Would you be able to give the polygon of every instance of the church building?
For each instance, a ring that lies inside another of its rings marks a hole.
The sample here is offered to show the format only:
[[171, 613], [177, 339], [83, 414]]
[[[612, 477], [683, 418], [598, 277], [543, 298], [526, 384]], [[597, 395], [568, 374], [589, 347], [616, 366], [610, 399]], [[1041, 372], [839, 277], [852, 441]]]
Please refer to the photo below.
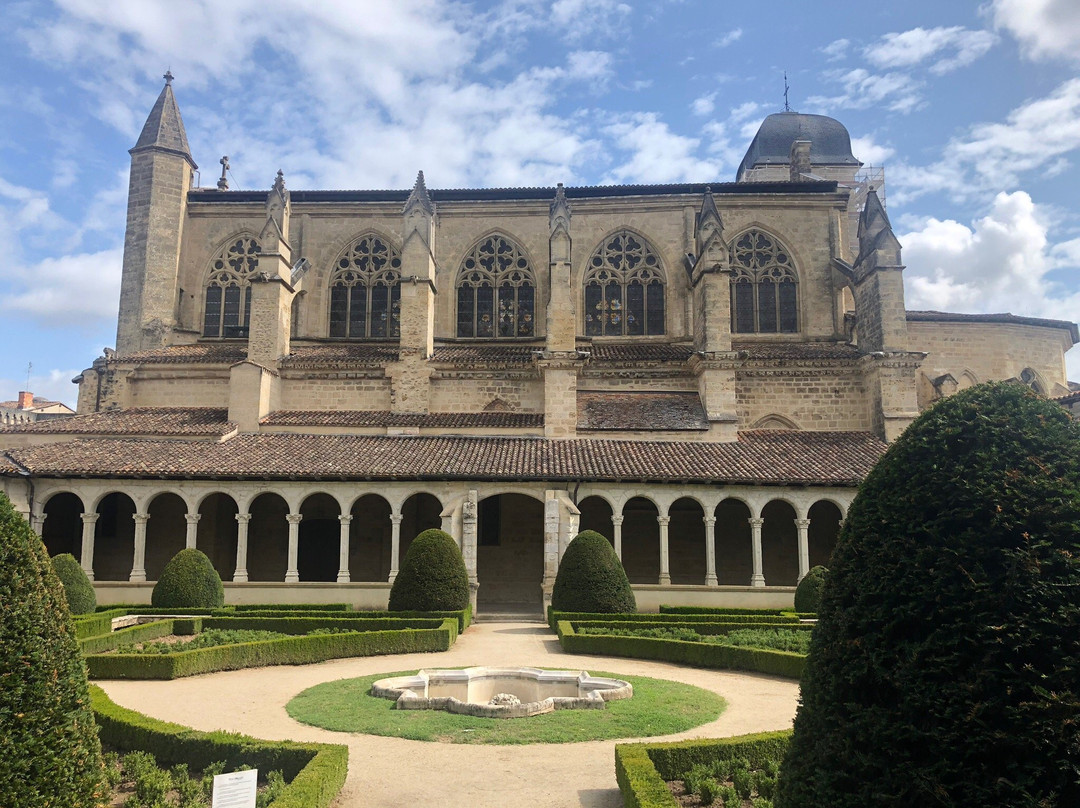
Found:
[[224, 170], [216, 188], [195, 187], [195, 165], [169, 76], [132, 150], [117, 343], [79, 376], [77, 416], [0, 428], [0, 488], [31, 521], [51, 553], [72, 552], [95, 582], [100, 602], [145, 603], [166, 561], [185, 546], [204, 550], [225, 580], [227, 602], [341, 602], [381, 609], [411, 539], [425, 528], [442, 527], [460, 543], [479, 612], [541, 610], [567, 542], [583, 528], [610, 538], [646, 611], [662, 603], [754, 607], [790, 606], [795, 586], [811, 566], [826, 563], [857, 486], [895, 437], [934, 400], [981, 381], [1011, 378], [1051, 397], [1069, 395], [1064, 355], [1080, 338], [1074, 323], [1006, 314], [970, 315], [905, 309], [901, 249], [883, 204], [883, 188], [867, 180], [842, 124], [828, 117], [784, 111], [765, 118], [732, 183], [429, 190], [422, 171], [408, 190], [289, 190], [280, 170], [269, 191], [230, 191]]

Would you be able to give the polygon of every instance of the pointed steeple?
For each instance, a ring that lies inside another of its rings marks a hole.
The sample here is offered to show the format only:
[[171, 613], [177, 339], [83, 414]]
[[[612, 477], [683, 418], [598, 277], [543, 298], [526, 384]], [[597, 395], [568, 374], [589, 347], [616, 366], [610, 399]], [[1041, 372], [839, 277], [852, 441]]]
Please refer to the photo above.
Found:
[[875, 234], [881, 230], [886, 228], [891, 230], [891, 225], [886, 212], [875, 189], [871, 187], [868, 192], [863, 210], [860, 216], [858, 231], [858, 236], [861, 240], [865, 234]]
[[727, 246], [723, 239], [723, 223], [710, 188], [707, 186], [696, 222], [695, 235], [695, 247], [699, 268], [720, 268], [727, 266]]
[[435, 206], [431, 199], [426, 186], [422, 169], [418, 174], [412, 190], [403, 208], [403, 214], [408, 215], [413, 209], [418, 208], [429, 216], [433, 216], [435, 212]]
[[184, 156], [191, 164], [193, 169], [198, 168], [192, 158], [180, 112], [171, 87], [173, 77], [170, 71], [163, 75], [166, 81], [146, 121], [135, 146], [129, 152], [133, 154], [146, 149], [159, 149]]
[[856, 269], [867, 266], [872, 255], [876, 266], [893, 265], [901, 265], [900, 251], [901, 246], [894, 233], [886, 212], [875, 190], [871, 188], [868, 192], [863, 210], [860, 216], [858, 229], [859, 253], [854, 265]]
[[701, 208], [697, 218], [697, 231], [699, 238], [707, 234], [707, 231], [714, 229], [718, 230], [722, 232], [723, 228], [722, 221], [714, 200], [711, 190], [711, 186], [707, 186], [705, 192]]

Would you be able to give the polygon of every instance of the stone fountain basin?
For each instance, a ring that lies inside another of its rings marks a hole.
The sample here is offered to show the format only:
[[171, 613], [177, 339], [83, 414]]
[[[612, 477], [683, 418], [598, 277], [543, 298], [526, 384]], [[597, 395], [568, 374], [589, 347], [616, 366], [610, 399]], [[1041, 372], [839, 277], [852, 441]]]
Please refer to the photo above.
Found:
[[[371, 687], [371, 695], [396, 701], [396, 709], [440, 709], [459, 714], [493, 718], [513, 718], [544, 714], [560, 709], [603, 709], [607, 701], [633, 697], [633, 688], [627, 681], [592, 676], [586, 671], [555, 671], [524, 667], [473, 667], [460, 670], [421, 670], [415, 675], [392, 677], [376, 681]], [[515, 700], [502, 698], [507, 694], [516, 698], [517, 703], [491, 703], [498, 696], [501, 702]]]

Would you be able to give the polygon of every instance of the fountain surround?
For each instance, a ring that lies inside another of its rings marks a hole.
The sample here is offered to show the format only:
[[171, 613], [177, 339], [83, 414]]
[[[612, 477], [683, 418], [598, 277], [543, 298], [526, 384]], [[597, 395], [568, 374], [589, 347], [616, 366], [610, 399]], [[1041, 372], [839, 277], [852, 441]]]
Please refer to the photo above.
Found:
[[474, 667], [460, 670], [421, 670], [415, 675], [392, 677], [376, 681], [371, 687], [371, 695], [396, 701], [396, 709], [441, 709], [460, 714], [492, 718], [515, 718], [542, 714], [561, 709], [603, 709], [607, 701], [633, 697], [633, 687], [626, 681], [592, 676], [586, 671], [554, 671], [525, 667]]

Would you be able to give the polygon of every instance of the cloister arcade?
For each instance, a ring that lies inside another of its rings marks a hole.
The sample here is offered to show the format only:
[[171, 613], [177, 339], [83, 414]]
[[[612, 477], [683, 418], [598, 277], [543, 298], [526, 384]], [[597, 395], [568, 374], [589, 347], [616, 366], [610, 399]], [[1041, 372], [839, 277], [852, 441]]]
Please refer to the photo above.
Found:
[[385, 585], [392, 582], [412, 538], [426, 528], [442, 528], [454, 536], [462, 550], [479, 608], [540, 607], [549, 592], [565, 546], [579, 530], [594, 529], [608, 538], [636, 587], [701, 589], [793, 587], [811, 566], [827, 562], [854, 490], [839, 488], [633, 486], [617, 484], [549, 488], [543, 483], [509, 485], [498, 483], [347, 483], [160, 481], [39, 481], [31, 519], [51, 554], [71, 552], [95, 582], [148, 582], [156, 580], [167, 561], [182, 548], [195, 547], [206, 553], [226, 583]]

